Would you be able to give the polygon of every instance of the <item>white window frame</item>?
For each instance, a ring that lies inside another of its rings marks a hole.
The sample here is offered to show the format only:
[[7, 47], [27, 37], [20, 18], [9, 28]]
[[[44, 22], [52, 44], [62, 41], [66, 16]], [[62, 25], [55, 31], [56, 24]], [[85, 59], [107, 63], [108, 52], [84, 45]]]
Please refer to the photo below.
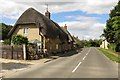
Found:
[[24, 34], [28, 34], [28, 27], [26, 28], [24, 28], [24, 33], [23, 31]]

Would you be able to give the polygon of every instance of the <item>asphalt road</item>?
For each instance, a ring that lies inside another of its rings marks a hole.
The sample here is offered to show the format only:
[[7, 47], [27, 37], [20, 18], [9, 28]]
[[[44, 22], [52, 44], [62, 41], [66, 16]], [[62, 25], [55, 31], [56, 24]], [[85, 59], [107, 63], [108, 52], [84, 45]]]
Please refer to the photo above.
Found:
[[76, 54], [72, 55], [67, 55], [63, 57], [61, 57], [57, 59], [46, 63], [42, 65], [40, 64], [24, 71], [18, 72], [14, 73], [16, 74], [12, 74], [4, 77], [7, 78], [118, 78], [118, 64], [114, 62], [111, 61], [96, 49], [94, 48], [84, 48], [83, 50]]

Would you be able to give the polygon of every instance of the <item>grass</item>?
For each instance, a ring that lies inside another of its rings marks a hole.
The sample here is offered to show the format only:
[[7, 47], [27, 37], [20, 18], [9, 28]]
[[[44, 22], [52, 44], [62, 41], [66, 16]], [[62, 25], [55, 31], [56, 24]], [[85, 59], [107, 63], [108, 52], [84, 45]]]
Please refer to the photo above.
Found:
[[98, 48], [99, 52], [100, 51], [111, 60], [116, 62], [120, 63], [120, 58], [112, 54], [111, 53], [110, 51], [102, 48]]
[[120, 52], [116, 52], [116, 54], [120, 55]]
[[115, 54], [119, 55], [120, 53], [120, 52], [116, 52], [111, 49], [109, 49], [107, 50]]

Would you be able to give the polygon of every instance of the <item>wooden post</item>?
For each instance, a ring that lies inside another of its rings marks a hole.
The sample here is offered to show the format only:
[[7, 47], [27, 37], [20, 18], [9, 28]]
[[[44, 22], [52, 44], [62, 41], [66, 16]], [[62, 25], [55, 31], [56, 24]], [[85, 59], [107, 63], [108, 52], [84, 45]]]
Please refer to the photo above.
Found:
[[44, 36], [43, 40], [43, 44], [44, 54], [46, 51], [46, 40]]
[[17, 61], [18, 59], [18, 49], [17, 51]]
[[27, 53], [26, 49], [26, 45], [24, 43], [23, 48], [23, 57], [25, 61], [26, 59], [26, 55], [27, 57], [26, 53]]
[[11, 59], [13, 59], [13, 45], [11, 48]]

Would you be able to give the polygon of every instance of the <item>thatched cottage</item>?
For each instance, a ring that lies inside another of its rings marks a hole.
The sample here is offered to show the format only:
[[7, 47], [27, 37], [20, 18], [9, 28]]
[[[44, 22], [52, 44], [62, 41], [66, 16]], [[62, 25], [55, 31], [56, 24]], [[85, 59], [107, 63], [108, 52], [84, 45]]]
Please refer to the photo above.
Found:
[[70, 50], [74, 48], [75, 46], [74, 47], [75, 41], [73, 37], [69, 32], [67, 29], [67, 26], [66, 23], [64, 27], [61, 27], [64, 32], [68, 35], [69, 40], [66, 42], [68, 42], [68, 46], [67, 49]]
[[28, 38], [29, 41], [37, 40], [41, 42], [40, 43], [39, 46], [43, 53], [44, 51], [44, 54], [47, 50], [48, 53], [52, 53], [53, 51], [53, 53], [60, 52], [72, 49], [72, 44], [74, 41], [70, 35], [70, 33], [66, 30], [63, 28], [62, 28], [56, 23], [50, 19], [50, 12], [48, 10], [45, 12], [45, 16], [39, 12], [32, 8], [27, 9], [21, 16], [20, 16], [15, 25], [11, 30], [8, 35], [11, 36], [15, 34], [19, 34]]

